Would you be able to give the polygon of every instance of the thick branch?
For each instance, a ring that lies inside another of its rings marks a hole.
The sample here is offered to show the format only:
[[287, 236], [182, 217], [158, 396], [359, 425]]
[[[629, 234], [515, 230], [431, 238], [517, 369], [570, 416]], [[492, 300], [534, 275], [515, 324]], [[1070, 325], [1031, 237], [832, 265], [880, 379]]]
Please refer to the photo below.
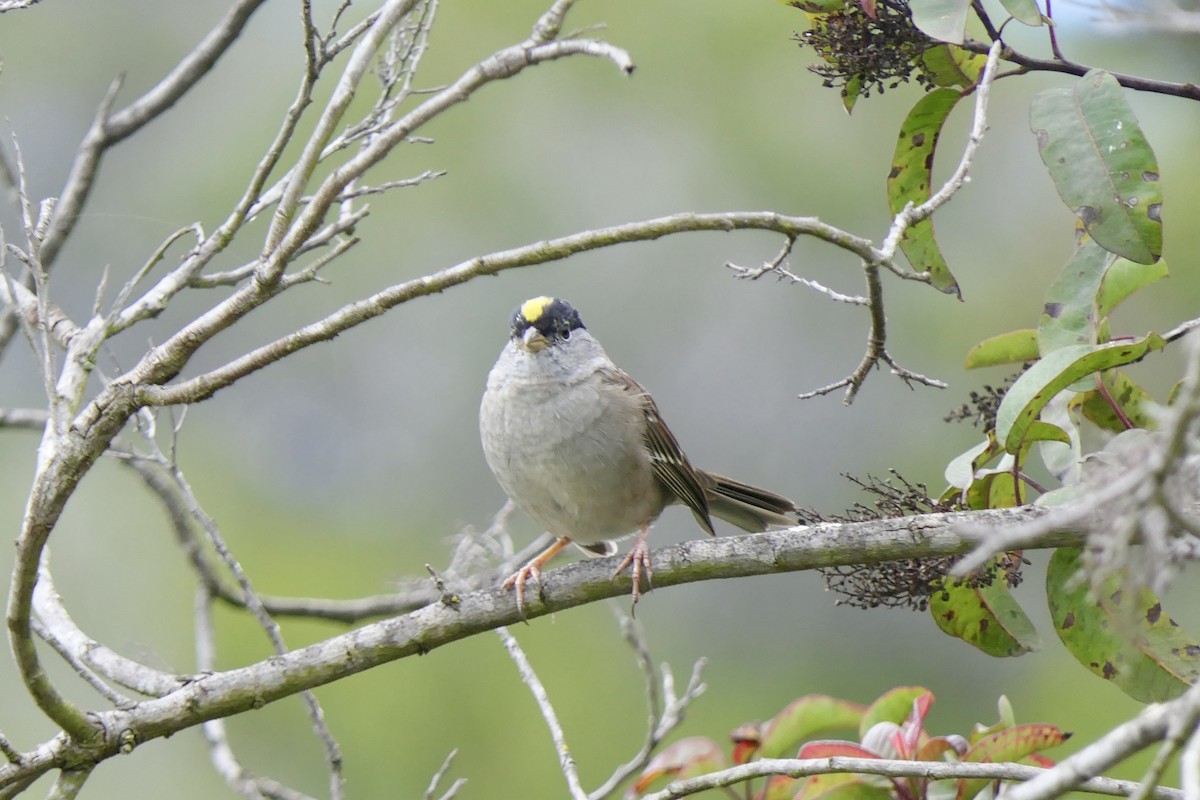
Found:
[[[218, 718], [244, 712], [385, 663], [426, 652], [461, 639], [522, 620], [511, 593], [496, 588], [459, 595], [457, 603], [438, 602], [403, 616], [392, 618], [238, 669], [204, 675], [165, 696], [145, 701], [132, 708], [92, 712], [98, 733], [85, 752], [87, 758], [104, 759], [131, 747]], [[831, 566], [965, 553], [973, 544], [955, 532], [963, 522], [1013, 523], [1041, 512], [1032, 508], [941, 514], [858, 523], [828, 524], [763, 533], [698, 540], [656, 550], [652, 559], [656, 588], [704, 580], [769, 574]], [[611, 579], [615, 558], [589, 560], [543, 574], [544, 597], [526, 597], [525, 616], [531, 619], [609, 597], [628, 596], [630, 578]], [[0, 789], [80, 756], [74, 744], [53, 747], [54, 757], [0, 766]], [[1043, 548], [1080, 544], [1081, 535], [1070, 531], [1058, 531], [1035, 544]]]

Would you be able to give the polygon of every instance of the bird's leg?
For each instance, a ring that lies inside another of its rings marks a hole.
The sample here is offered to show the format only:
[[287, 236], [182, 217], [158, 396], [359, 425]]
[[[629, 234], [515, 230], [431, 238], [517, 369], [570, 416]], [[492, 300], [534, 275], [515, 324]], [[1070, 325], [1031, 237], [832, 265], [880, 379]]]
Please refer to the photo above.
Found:
[[524, 587], [526, 582], [532, 578], [539, 588], [539, 596], [541, 591], [541, 567], [570, 543], [570, 539], [561, 537], [505, 580], [502, 585], [502, 591], [515, 587], [518, 612], [521, 618], [525, 620], [524, 599]]
[[651, 587], [652, 573], [649, 548], [646, 542], [646, 538], [649, 526], [649, 521], [642, 524], [635, 540], [630, 550], [620, 563], [614, 573], [613, 578], [617, 578], [628, 568], [632, 567], [631, 572], [633, 585], [632, 590], [632, 599], [635, 606], [641, 594], [641, 576], [645, 575], [647, 592]]

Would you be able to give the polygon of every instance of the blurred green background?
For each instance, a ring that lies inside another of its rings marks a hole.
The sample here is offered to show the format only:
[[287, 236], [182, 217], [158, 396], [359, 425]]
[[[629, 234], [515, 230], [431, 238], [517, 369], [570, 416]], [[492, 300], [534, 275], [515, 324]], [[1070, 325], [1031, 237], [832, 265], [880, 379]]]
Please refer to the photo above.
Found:
[[[941, 421], [975, 387], [1004, 375], [963, 373], [965, 350], [983, 337], [1036, 323], [1043, 293], [1073, 249], [1072, 220], [1041, 166], [1025, 114], [1033, 92], [1071, 79], [1044, 75], [1000, 82], [971, 184], [935, 219], [942, 247], [963, 288], [964, 303], [914, 284], [887, 283], [891, 351], [906, 367], [948, 381], [950, 390], [908, 389], [887, 374], [875, 374], [850, 408], [837, 395], [801, 403], [794, 397], [850, 372], [865, 345], [865, 315], [796, 285], [736, 282], [723, 264], [756, 265], [777, 253], [780, 238], [759, 233], [689, 235], [614, 248], [477, 282], [394, 309], [391, 314], [256, 374], [189, 411], [178, 448], [189, 479], [261, 592], [343, 597], [376, 593], [447, 559], [449, 537], [468, 525], [483, 527], [504, 499], [482, 460], [474, 419], [484, 377], [504, 340], [510, 308], [537, 293], [571, 298], [615, 360], [647, 386], [695, 463], [775, 489], [821, 511], [836, 512], [863, 498], [840, 474], [881, 475], [892, 466], [940, 491], [942, 465], [977, 440], [979, 431]], [[918, 92], [910, 86], [859, 103], [851, 117], [805, 68], [813, 57], [790, 40], [804, 16], [773, 2], [591, 0], [568, 17], [568, 28], [606, 24], [600, 35], [631, 52], [638, 70], [627, 79], [606, 61], [577, 58], [541, 66], [486, 89], [421, 132], [436, 142], [399, 147], [374, 177], [382, 181], [446, 168], [448, 177], [372, 200], [361, 244], [324, 274], [332, 283], [292, 291], [206, 346], [186, 374], [209, 368], [380, 288], [492, 251], [571, 232], [681, 211], [768, 210], [814, 216], [879, 241], [888, 223], [883, 186], [899, 124]], [[893, 685], [922, 684], [938, 694], [929, 728], [943, 734], [994, 721], [997, 695], [1008, 694], [1021, 721], [1049, 721], [1077, 733], [1062, 755], [1136, 712], [1137, 705], [1072, 662], [1049, 629], [1040, 582], [1044, 559], [1036, 554], [1019, 595], [1046, 639], [1043, 651], [1014, 661], [993, 660], [938, 632], [925, 614], [839, 608], [816, 573], [694, 585], [651, 594], [638, 606], [656, 661], [670, 661], [682, 683], [696, 658], [708, 657], [705, 693], [678, 734], [722, 737], [738, 723], [771, 715], [797, 695], [822, 691], [865, 703]], [[295, 91], [302, 63], [297, 4], [277, 1], [260, 10], [225, 61], [169, 113], [107, 156], [97, 189], [52, 276], [52, 299], [80, 319], [88, 314], [103, 270], [118, 287], [171, 231], [196, 220], [212, 231], [236, 199]], [[417, 796], [450, 749], [460, 748], [451, 776], [471, 780], [461, 797], [564, 796], [556, 757], [536, 708], [495, 636], [485, 635], [318, 690], [343, 749], [351, 797]], [[224, 3], [58, 2], [0, 18], [0, 96], [6, 152], [18, 137], [34, 197], [58, 193], [76, 147], [111, 79], [125, 75], [118, 107], [151, 86], [220, 18]], [[163, 668], [191, 671], [192, 578], [157, 505], [126, 470], [102, 461], [80, 486], [51, 542], [59, 588], [80, 624], [97, 639]], [[640, 746], [645, 718], [641, 679], [608, 609], [597, 604], [516, 630], [558, 708], [585, 784], [593, 787]], [[1200, 170], [1195, 150], [1200, 108], [1181, 99], [1129, 94], [1160, 160], [1166, 194], [1166, 254], [1173, 276], [1123, 307], [1114, 327], [1132, 334], [1197, 316]], [[442, 86], [492, 50], [524, 38], [545, 2], [443, 2], [417, 86]], [[195, 730], [102, 765], [87, 786], [88, 797], [227, 797]], [[322, 755], [296, 699], [230, 721], [232, 741], [250, 769], [324, 795]], [[1067, 55], [1082, 62], [1173, 81], [1200, 81], [1196, 39], [1159, 34], [1104, 38], [1076, 5], [1059, 31]], [[17, 534], [38, 437], [9, 430], [0, 435], [0, 528]], [[189, 294], [161, 318], [116, 339], [100, 368], [113, 375], [220, 296]], [[25, 697], [6, 653], [0, 667], [0, 729], [23, 750], [54, 733]], [[832, 247], [801, 241], [789, 260], [792, 270], [845, 293], [862, 293], [857, 263]], [[2, 363], [0, 407], [41, 406], [44, 394], [26, 347], [16, 344]], [[222, 667], [266, 656], [265, 638], [240, 615], [219, 614]], [[1136, 376], [1160, 398], [1179, 373], [1178, 354], [1169, 351], [1136, 368]], [[970, 121], [963, 103], [944, 138], [938, 173], [949, 174]], [[659, 545], [699, 535], [689, 514], [674, 509], [654, 529]], [[218, 268], [252, 260], [262, 242], [262, 222], [246, 232]], [[291, 646], [341, 632], [336, 625], [286, 624]], [[1168, 606], [1195, 629], [1196, 592], [1178, 589]], [[1014, 31], [1014, 41], [1041, 55], [1041, 32]], [[538, 532], [518, 514], [513, 535], [523, 544]], [[11, 242], [21, 229], [7, 204], [0, 219]], [[327, 21], [336, 4], [320, 1], [316, 18]]]

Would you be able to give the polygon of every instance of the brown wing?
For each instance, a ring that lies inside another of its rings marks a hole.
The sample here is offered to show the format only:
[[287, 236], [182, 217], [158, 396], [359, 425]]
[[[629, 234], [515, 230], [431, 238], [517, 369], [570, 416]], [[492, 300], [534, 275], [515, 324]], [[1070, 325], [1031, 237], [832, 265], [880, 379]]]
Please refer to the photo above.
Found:
[[698, 522], [709, 534], [715, 535], [710, 516], [706, 490], [702, 475], [691, 465], [674, 436], [660, 416], [656, 405], [648, 393], [631, 377], [622, 371], [615, 369], [608, 372], [606, 377], [638, 396], [645, 419], [644, 440], [651, 459], [654, 474], [675, 497], [692, 511]]

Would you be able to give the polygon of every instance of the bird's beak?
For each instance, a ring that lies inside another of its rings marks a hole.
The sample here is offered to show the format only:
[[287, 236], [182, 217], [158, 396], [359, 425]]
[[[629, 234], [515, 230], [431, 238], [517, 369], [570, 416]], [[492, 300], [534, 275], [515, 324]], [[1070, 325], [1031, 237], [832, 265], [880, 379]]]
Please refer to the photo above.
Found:
[[535, 353], [544, 349], [550, 344], [546, 338], [536, 327], [530, 326], [523, 333], [518, 345], [527, 352], [531, 353]]

